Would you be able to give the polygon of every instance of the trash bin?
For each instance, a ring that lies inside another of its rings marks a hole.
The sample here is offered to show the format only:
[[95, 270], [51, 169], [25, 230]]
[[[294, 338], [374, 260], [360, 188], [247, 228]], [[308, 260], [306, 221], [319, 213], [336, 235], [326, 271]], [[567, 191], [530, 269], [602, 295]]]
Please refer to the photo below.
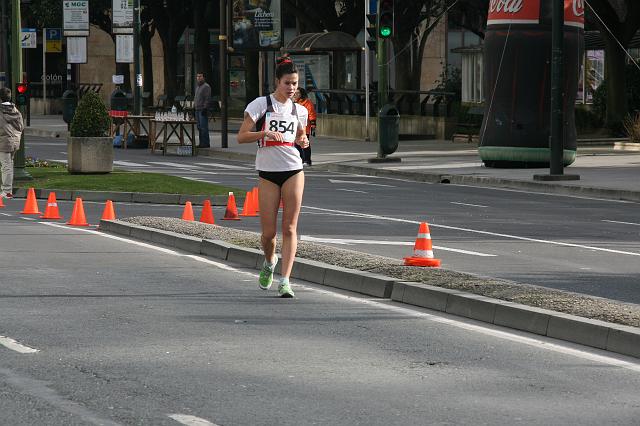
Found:
[[128, 101], [126, 93], [119, 89], [115, 89], [112, 93], [110, 99], [110, 106], [112, 111], [126, 111], [128, 106]]
[[77, 106], [78, 100], [75, 91], [71, 90], [67, 90], [62, 94], [63, 112], [63, 120], [69, 125], [70, 125], [74, 117]]
[[385, 156], [393, 153], [398, 149], [400, 115], [396, 106], [392, 104], [385, 104], [380, 110], [378, 114], [379, 120], [379, 136], [380, 152]]

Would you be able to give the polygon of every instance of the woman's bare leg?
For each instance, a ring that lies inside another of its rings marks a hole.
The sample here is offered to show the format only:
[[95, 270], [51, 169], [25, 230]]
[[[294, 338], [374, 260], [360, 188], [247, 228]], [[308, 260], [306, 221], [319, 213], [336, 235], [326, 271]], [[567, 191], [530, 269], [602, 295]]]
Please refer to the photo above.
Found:
[[259, 201], [261, 228], [262, 232], [261, 237], [261, 243], [266, 260], [270, 263], [274, 263], [276, 245], [277, 217], [281, 194], [280, 187], [272, 182], [262, 178], [259, 178]]
[[290, 178], [282, 185], [281, 192], [284, 205], [282, 223], [282, 258], [281, 275], [288, 279], [290, 275], [297, 248], [297, 228], [298, 218], [301, 206], [304, 187], [304, 173], [300, 172]]

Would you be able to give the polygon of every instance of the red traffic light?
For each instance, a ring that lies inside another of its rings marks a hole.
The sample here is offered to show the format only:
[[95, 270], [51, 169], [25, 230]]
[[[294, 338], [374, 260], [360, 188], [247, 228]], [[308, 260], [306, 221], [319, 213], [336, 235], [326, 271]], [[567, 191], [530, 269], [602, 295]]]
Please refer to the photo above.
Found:
[[28, 90], [28, 84], [24, 83], [18, 83], [16, 87], [18, 94], [26, 94]]

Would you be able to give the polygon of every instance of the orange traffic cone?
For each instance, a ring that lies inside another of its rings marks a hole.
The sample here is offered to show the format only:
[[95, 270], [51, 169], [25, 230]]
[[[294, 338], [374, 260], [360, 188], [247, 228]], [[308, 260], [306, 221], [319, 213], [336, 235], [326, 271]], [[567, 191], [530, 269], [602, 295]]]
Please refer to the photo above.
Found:
[[190, 201], [186, 201], [182, 216], [182, 220], [189, 221], [193, 221], [195, 220], [193, 211], [192, 204]]
[[102, 220], [116, 220], [116, 217], [114, 208], [112, 200], [107, 200], [106, 203], [101, 219]]
[[259, 203], [259, 189], [258, 187], [254, 187], [252, 192], [253, 192], [255, 210], [257, 214], [260, 212]]
[[210, 224], [215, 224], [214, 216], [212, 210], [211, 201], [209, 200], [205, 200], [203, 204], [203, 207], [200, 218], [200, 222]]
[[0, 196], [0, 208], [4, 208], [5, 206], [3, 202], [3, 198], [5, 198]]
[[432, 242], [428, 225], [426, 222], [420, 224], [418, 236], [417, 236], [414, 247], [414, 256], [410, 257], [404, 258], [404, 264], [407, 266], [440, 267], [441, 262], [439, 259], [435, 259], [433, 253]]
[[87, 223], [82, 200], [81, 198], [76, 198], [71, 218], [67, 224], [73, 226], [89, 226], [89, 224]]
[[229, 192], [228, 202], [223, 220], [240, 220], [238, 213], [234, 195], [233, 192]]
[[27, 214], [31, 215], [40, 214], [42, 213], [39, 211], [35, 195], [35, 192], [33, 188], [29, 188], [24, 208], [21, 214]]
[[253, 192], [247, 192], [243, 207], [243, 212], [239, 215], [244, 216], [253, 217], [257, 216], [255, 209], [254, 201]]
[[63, 218], [60, 215], [55, 194], [55, 192], [51, 192], [48, 197], [47, 206], [44, 214], [40, 217], [43, 219], [50, 219], [54, 220]]

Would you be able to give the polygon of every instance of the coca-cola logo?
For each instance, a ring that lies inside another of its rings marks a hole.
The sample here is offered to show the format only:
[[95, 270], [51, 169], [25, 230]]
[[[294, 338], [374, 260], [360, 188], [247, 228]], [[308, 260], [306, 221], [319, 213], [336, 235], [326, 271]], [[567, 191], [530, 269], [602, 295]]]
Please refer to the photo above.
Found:
[[572, 0], [572, 6], [574, 15], [578, 17], [584, 15], [584, 0]]
[[[491, 0], [490, 3], [489, 13], [498, 13], [502, 12], [507, 13], [511, 13], [515, 14], [521, 11], [523, 4], [524, 0]], [[582, 3], [584, 0], [577, 0]], [[576, 0], [574, 0], [574, 5], [575, 3]]]

